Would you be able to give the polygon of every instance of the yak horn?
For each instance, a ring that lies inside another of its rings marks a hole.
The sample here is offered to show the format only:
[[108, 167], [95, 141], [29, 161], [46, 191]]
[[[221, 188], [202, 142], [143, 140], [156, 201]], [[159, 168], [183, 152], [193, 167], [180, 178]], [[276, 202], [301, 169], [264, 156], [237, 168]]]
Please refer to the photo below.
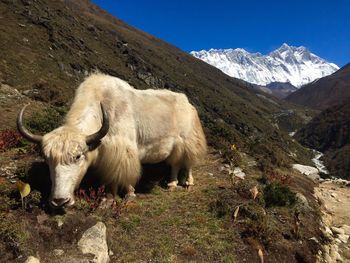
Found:
[[107, 114], [102, 103], [100, 103], [101, 110], [102, 114], [102, 126], [99, 131], [86, 137], [86, 143], [89, 147], [90, 145], [90, 149], [94, 149], [100, 144], [100, 140], [108, 133], [109, 129], [109, 119]]
[[24, 127], [23, 122], [23, 115], [26, 108], [29, 104], [27, 104], [22, 108], [17, 117], [17, 128], [19, 132], [23, 137], [32, 142], [37, 143], [41, 143], [42, 139], [42, 136], [40, 135], [35, 135], [33, 134]]

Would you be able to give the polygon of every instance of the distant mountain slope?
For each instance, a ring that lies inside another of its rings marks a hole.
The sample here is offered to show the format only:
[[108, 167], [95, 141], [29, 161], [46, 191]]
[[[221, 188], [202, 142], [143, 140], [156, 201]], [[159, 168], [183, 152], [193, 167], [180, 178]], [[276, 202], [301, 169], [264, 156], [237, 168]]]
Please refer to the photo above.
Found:
[[317, 116], [308, 124], [306, 126], [296, 133], [295, 138], [303, 144], [311, 148], [313, 148], [325, 153], [325, 160], [327, 167], [333, 176], [342, 177], [350, 179], [350, 99], [344, 103], [325, 110]]
[[297, 88], [288, 82], [283, 83], [277, 82], [274, 82], [267, 84], [267, 86], [266, 86], [272, 93], [275, 97], [282, 99], [286, 97], [297, 90]]
[[192, 55], [218, 68], [228, 75], [247, 81], [254, 84], [262, 85], [266, 85], [272, 82], [288, 82], [297, 87], [299, 87], [316, 79], [330, 74], [340, 68], [336, 65], [328, 62], [314, 54], [304, 47], [296, 47], [283, 44], [282, 46], [266, 55], [259, 53], [250, 53], [245, 50], [240, 48], [234, 49], [214, 49], [198, 51], [191, 51]]
[[335, 105], [340, 104], [350, 97], [350, 64], [346, 65], [331, 75], [320, 79], [302, 87], [302, 88], [288, 96], [286, 99], [287, 100], [294, 103], [307, 106], [318, 109], [325, 109], [331, 106]]

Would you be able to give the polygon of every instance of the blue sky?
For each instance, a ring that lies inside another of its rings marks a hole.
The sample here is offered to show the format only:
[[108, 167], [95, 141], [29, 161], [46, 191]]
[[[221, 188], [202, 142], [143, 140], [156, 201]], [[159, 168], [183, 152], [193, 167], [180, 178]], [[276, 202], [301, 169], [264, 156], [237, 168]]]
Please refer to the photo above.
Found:
[[247, 0], [243, 1], [218, 0], [214, 1], [204, 0], [178, 0], [174, 1], [158, 0], [92, 0], [98, 5], [127, 23], [175, 45], [185, 51], [199, 50], [213, 48], [235, 48], [240, 47], [252, 52], [268, 53], [285, 42], [290, 45], [298, 46], [302, 45], [308, 48], [314, 53], [340, 66], [350, 63], [350, 0], [318, 0], [303, 0], [285, 1], [281, 0], [251, 1]]

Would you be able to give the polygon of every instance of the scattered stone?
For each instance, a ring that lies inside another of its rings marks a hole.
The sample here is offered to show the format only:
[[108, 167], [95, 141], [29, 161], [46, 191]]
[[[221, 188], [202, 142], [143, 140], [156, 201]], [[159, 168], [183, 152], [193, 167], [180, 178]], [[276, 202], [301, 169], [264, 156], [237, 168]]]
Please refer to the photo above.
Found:
[[297, 170], [302, 174], [306, 175], [309, 178], [315, 181], [318, 181], [320, 179], [319, 170], [317, 168], [310, 166], [303, 165], [299, 164], [293, 164], [293, 168]]
[[25, 262], [23, 263], [40, 263], [40, 260], [37, 258], [33, 256], [29, 256]]
[[311, 240], [318, 244], [319, 242], [317, 238], [315, 237], [313, 237], [308, 240]]
[[338, 197], [337, 196], [337, 194], [335, 193], [331, 193], [331, 196], [334, 198]]
[[208, 171], [208, 175], [211, 176], [213, 176], [213, 173], [209, 173]]
[[309, 207], [309, 204], [307, 199], [303, 194], [299, 193], [297, 193], [296, 196], [300, 203], [305, 207]]
[[336, 227], [331, 227], [331, 229], [334, 235], [338, 234], [342, 235], [346, 233], [345, 232], [344, 229]]
[[327, 239], [332, 240], [333, 238], [333, 234], [331, 230], [328, 226], [326, 226], [322, 229], [321, 230], [323, 234]]
[[345, 224], [341, 226], [341, 229], [343, 229], [346, 235], [350, 235], [350, 226]]
[[109, 262], [108, 248], [106, 238], [106, 227], [104, 223], [100, 222], [98, 222], [98, 223], [84, 232], [82, 238], [79, 240], [78, 245], [79, 249], [81, 250], [83, 254], [93, 254], [94, 258], [93, 262], [96, 263], [105, 263]]
[[67, 258], [69, 259], [65, 260], [65, 263], [90, 263], [92, 262], [88, 259], [86, 258], [82, 258], [70, 257], [72, 258]]
[[339, 234], [337, 237], [341, 242], [346, 244], [347, 243], [349, 239], [349, 235], [343, 234]]
[[53, 252], [55, 256], [62, 256], [64, 254], [64, 250], [60, 249], [54, 249]]
[[235, 167], [233, 171], [234, 176], [235, 176], [243, 180], [244, 179], [246, 175], [241, 169], [242, 168], [236, 167]]
[[61, 227], [64, 223], [62, 219], [60, 217], [59, 219], [58, 217], [57, 222], [58, 227]]

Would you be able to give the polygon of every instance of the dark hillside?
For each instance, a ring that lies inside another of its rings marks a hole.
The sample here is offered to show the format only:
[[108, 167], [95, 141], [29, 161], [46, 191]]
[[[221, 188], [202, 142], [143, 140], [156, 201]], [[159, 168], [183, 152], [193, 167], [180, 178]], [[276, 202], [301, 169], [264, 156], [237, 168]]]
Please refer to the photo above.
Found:
[[325, 160], [328, 168], [333, 176], [350, 179], [350, 103], [350, 99], [345, 103], [329, 108], [325, 110], [317, 116], [308, 124], [306, 126], [296, 133], [295, 138], [303, 144], [311, 148], [313, 148], [325, 153]]
[[298, 90], [287, 97], [286, 100], [294, 103], [306, 106], [313, 108], [322, 110], [335, 105], [340, 104], [346, 101], [350, 96], [350, 64], [345, 65], [345, 66], [329, 76], [322, 78], [304, 86]]

